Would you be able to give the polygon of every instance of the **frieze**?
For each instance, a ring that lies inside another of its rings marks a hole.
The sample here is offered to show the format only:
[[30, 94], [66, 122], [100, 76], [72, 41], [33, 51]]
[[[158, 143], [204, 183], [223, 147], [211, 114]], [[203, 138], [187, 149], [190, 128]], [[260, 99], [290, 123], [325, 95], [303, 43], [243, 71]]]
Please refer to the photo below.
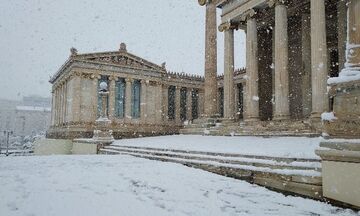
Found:
[[152, 68], [141, 63], [135, 60], [129, 58], [125, 56], [108, 56], [104, 57], [100, 57], [88, 59], [93, 61], [109, 63], [118, 65], [131, 67], [148, 69], [152, 69]]

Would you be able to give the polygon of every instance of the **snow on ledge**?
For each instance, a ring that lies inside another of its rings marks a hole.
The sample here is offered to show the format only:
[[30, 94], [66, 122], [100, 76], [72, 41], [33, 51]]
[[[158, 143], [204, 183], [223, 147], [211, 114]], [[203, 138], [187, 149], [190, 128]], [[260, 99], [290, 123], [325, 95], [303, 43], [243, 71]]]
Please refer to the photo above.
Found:
[[321, 117], [322, 121], [326, 121], [333, 122], [335, 120], [337, 120], [337, 118], [334, 113], [335, 112], [325, 112], [321, 114]]

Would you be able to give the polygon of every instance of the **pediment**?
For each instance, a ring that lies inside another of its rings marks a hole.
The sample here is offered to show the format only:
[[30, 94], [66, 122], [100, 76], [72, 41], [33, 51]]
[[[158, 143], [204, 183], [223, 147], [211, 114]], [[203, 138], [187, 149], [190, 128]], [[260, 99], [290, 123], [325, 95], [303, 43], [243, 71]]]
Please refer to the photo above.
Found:
[[158, 65], [157, 65], [146, 60], [126, 52], [127, 53], [121, 52], [115, 52], [117, 53], [99, 54], [98, 54], [83, 56], [79, 59], [83, 60], [100, 63], [104, 63], [109, 64], [122, 66], [134, 68], [139, 69], [153, 70], [162, 71], [165, 69]]

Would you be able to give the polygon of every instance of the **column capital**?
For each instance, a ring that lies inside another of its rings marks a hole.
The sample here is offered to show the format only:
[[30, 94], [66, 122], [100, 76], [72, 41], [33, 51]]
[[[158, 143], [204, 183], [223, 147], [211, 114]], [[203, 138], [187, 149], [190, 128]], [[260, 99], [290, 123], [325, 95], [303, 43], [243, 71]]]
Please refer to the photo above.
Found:
[[255, 9], [250, 9], [246, 11], [242, 14], [240, 19], [242, 20], [240, 21], [247, 21], [248, 19], [255, 18], [254, 16], [257, 14], [257, 10], [256, 12]]
[[125, 82], [128, 83], [133, 83], [134, 81], [134, 79], [127, 77], [126, 79], [125, 77]]
[[283, 5], [287, 3], [287, 0], [269, 0], [268, 3], [267, 3], [270, 8], [278, 5]]
[[220, 24], [218, 28], [219, 31], [222, 32], [229, 30], [234, 30], [234, 29], [238, 30], [238, 24], [237, 24], [230, 22], [227, 22]]

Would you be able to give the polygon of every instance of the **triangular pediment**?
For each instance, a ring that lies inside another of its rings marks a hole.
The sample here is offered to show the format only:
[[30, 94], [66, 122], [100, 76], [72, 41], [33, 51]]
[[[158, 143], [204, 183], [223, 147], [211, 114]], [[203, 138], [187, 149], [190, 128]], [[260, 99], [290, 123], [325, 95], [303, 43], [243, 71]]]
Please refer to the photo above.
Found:
[[156, 64], [150, 62], [144, 59], [134, 55], [127, 52], [110, 52], [108, 53], [103, 53], [85, 54], [76, 56], [77, 61], [78, 60], [89, 61], [98, 63], [102, 63], [115, 65], [134, 68], [139, 69], [154, 70], [161, 71], [165, 70], [164, 68]]

